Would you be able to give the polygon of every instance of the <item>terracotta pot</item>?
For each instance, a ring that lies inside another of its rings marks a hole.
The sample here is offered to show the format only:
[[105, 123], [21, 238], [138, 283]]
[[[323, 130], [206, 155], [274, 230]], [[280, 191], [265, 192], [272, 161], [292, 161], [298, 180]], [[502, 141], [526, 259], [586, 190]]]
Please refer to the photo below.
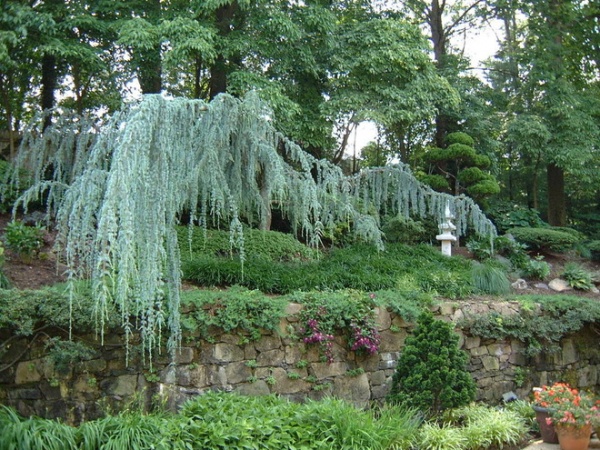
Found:
[[556, 423], [555, 428], [558, 437], [561, 450], [587, 450], [589, 446], [592, 430], [591, 424], [582, 426], [565, 425]]
[[542, 437], [543, 442], [555, 444], [559, 443], [557, 434], [556, 433], [553, 424], [548, 424], [546, 420], [549, 416], [549, 409], [533, 405], [533, 408], [536, 414], [535, 417], [540, 429], [541, 439]]

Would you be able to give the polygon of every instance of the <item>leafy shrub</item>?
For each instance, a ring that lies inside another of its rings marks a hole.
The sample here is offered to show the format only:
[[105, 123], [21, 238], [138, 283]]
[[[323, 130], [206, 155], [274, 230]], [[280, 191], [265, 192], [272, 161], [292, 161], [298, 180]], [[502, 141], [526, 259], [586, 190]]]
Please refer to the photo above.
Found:
[[430, 229], [425, 224], [429, 222], [417, 221], [410, 218], [398, 217], [394, 217], [385, 219], [382, 229], [384, 235], [385, 241], [389, 243], [398, 243], [396, 242], [407, 244], [426, 243], [435, 238], [436, 230]]
[[541, 255], [539, 255], [534, 258], [529, 260], [521, 270], [521, 273], [524, 277], [539, 280], [544, 280], [550, 275], [551, 269], [549, 264], [543, 260], [545, 258]]
[[226, 291], [193, 290], [181, 292], [181, 302], [183, 307], [190, 310], [183, 319], [182, 324], [188, 330], [199, 330], [207, 337], [211, 326], [215, 326], [229, 333], [233, 331], [249, 335], [254, 340], [260, 338], [260, 329], [274, 331], [277, 327], [280, 320], [284, 315], [285, 306], [287, 302], [285, 298], [270, 298], [255, 290], [249, 290], [243, 287], [235, 286]]
[[476, 290], [484, 294], [495, 295], [501, 295], [509, 293], [511, 286], [504, 270], [490, 263], [485, 263], [483, 264], [474, 264], [472, 275], [473, 275], [473, 284]]
[[[246, 228], [244, 232], [244, 251], [247, 255], [271, 261], [309, 261], [319, 257], [319, 252], [301, 243], [291, 235], [274, 231], [264, 231]], [[183, 259], [192, 259], [198, 255], [219, 256], [228, 256], [235, 259], [239, 259], [239, 249], [231, 244], [229, 231], [209, 229], [205, 230], [199, 227], [187, 227], [179, 226], [177, 230], [178, 240], [182, 253]]]
[[447, 409], [466, 405], [475, 398], [476, 388], [475, 383], [466, 368], [468, 356], [458, 348], [458, 335], [454, 332], [450, 324], [435, 319], [430, 311], [421, 314], [413, 334], [406, 339], [405, 345], [392, 380], [391, 391], [387, 398], [388, 402], [418, 409], [429, 416], [433, 416]]
[[486, 214], [494, 223], [499, 233], [506, 233], [509, 229], [517, 227], [530, 227], [537, 228], [545, 226], [545, 223], [539, 218], [539, 211], [515, 204], [507, 203], [497, 203], [486, 210]]
[[18, 221], [11, 221], [6, 227], [6, 231], [5, 238], [7, 247], [17, 253], [23, 260], [30, 260], [33, 256], [37, 252], [42, 248], [44, 242], [43, 237], [43, 229], [38, 226], [33, 227], [27, 226], [22, 222]]
[[570, 262], [565, 265], [562, 276], [569, 284], [573, 288], [586, 291], [591, 290], [594, 286], [592, 274], [579, 265], [572, 262]]
[[506, 232], [512, 235], [516, 240], [529, 246], [530, 248], [538, 250], [547, 250], [559, 252], [564, 252], [572, 248], [580, 240], [575, 234], [563, 230], [550, 228], [535, 228], [524, 227], [520, 228], [511, 228]]

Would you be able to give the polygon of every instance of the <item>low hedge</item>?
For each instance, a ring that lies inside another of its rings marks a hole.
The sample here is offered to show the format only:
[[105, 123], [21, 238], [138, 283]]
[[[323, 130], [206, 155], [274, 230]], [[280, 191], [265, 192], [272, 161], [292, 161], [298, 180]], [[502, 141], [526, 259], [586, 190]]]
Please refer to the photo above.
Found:
[[508, 229], [507, 234], [511, 235], [519, 242], [525, 244], [530, 248], [534, 250], [546, 250], [558, 252], [565, 252], [573, 248], [574, 245], [580, 242], [581, 238], [577, 232], [573, 232], [567, 231], [563, 228], [542, 228], [520, 227]]

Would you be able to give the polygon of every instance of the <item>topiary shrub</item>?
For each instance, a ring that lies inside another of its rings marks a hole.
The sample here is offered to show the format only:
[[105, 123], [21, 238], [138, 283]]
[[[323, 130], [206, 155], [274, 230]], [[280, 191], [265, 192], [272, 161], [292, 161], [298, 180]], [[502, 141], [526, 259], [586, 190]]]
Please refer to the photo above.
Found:
[[447, 409], [465, 406], [475, 399], [476, 385], [470, 374], [466, 369], [468, 358], [467, 354], [458, 348], [458, 335], [454, 333], [451, 325], [435, 319], [430, 311], [420, 314], [414, 333], [406, 339], [404, 349], [392, 380], [392, 387], [386, 401], [419, 410], [429, 417], [436, 415]]
[[580, 239], [576, 234], [569, 232], [563, 230], [565, 229], [543, 228], [517, 227], [507, 231], [507, 233], [512, 235], [517, 241], [527, 245], [532, 249], [539, 250], [547, 250], [559, 252], [564, 252], [572, 248]]

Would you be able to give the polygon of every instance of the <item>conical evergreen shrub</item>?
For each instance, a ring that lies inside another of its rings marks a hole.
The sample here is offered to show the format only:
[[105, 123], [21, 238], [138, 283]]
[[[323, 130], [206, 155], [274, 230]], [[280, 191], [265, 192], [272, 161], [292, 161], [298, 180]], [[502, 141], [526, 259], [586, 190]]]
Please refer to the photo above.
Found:
[[459, 349], [458, 344], [459, 337], [448, 323], [434, 319], [433, 314], [428, 311], [420, 314], [414, 333], [406, 339], [404, 348], [392, 381], [392, 388], [387, 400], [392, 403], [420, 410], [427, 416], [433, 416], [447, 409], [465, 406], [475, 399], [476, 387], [475, 382], [466, 368], [468, 357], [466, 353]]

